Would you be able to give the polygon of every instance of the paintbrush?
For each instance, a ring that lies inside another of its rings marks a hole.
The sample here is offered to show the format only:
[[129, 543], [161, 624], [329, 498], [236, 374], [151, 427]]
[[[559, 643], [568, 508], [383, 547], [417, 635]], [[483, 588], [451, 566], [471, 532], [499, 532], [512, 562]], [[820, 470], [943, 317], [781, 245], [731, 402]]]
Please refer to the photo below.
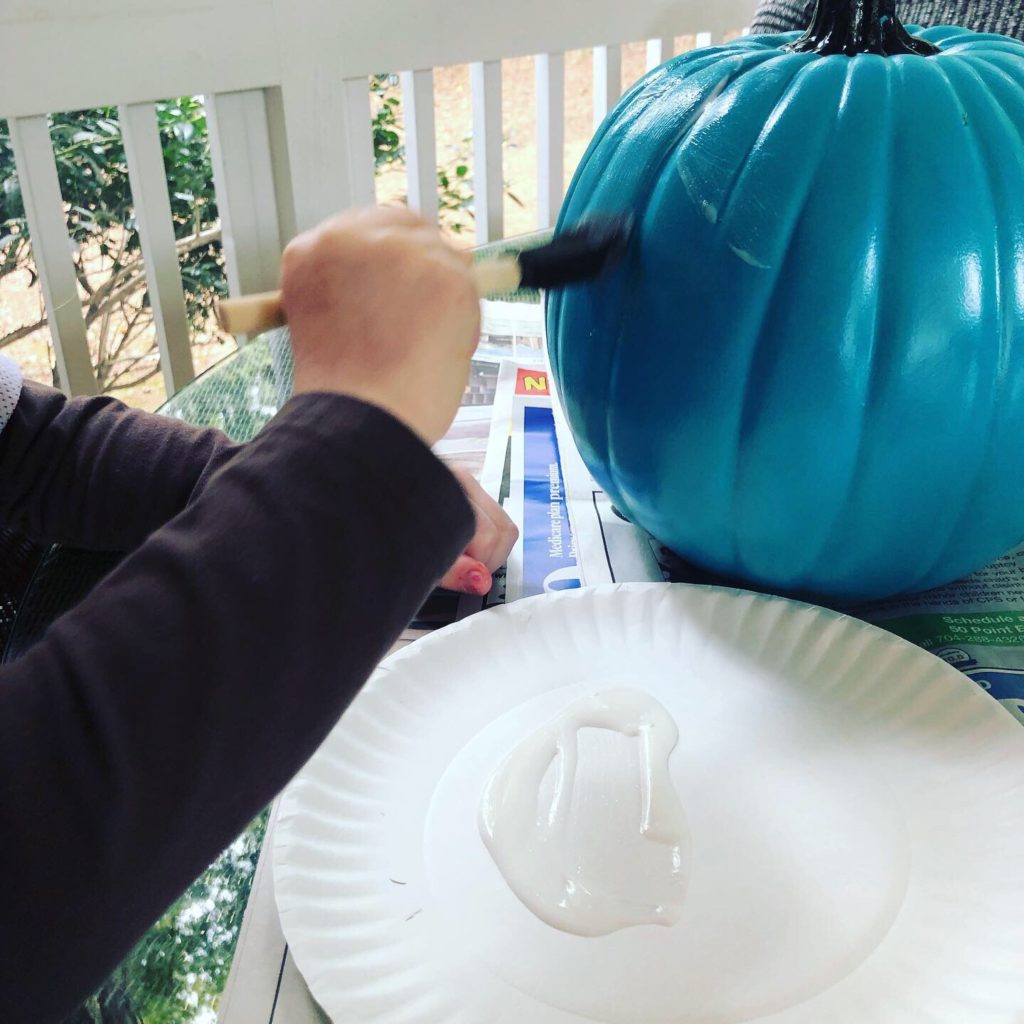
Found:
[[[514, 292], [519, 289], [550, 289], [591, 280], [599, 276], [622, 257], [630, 238], [632, 221], [629, 216], [590, 217], [563, 232], [547, 244], [519, 252], [479, 260], [473, 264], [472, 274], [481, 297]], [[216, 305], [216, 315], [221, 328], [231, 334], [252, 334], [283, 325], [286, 321], [280, 290], [220, 300]]]

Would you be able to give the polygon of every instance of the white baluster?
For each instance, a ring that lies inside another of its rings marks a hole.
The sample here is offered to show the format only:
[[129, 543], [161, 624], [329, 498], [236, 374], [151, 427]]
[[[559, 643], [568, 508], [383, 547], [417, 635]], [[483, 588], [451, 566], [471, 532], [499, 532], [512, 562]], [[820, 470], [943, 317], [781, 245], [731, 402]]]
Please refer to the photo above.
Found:
[[408, 196], [410, 208], [417, 210], [429, 219], [436, 220], [438, 215], [438, 186], [433, 93], [433, 73], [431, 69], [401, 72], [402, 103], [405, 122], [405, 146], [408, 181]]
[[229, 294], [237, 295], [267, 291], [278, 287], [280, 272], [280, 257], [283, 241], [277, 211], [277, 193], [265, 94], [262, 89], [207, 95], [206, 102], [217, 203], [220, 216]]
[[369, 80], [366, 76], [346, 79], [344, 83], [347, 109], [346, 129], [346, 146], [349, 158], [349, 171], [353, 204], [361, 206], [373, 205], [376, 201], [375, 166]]
[[564, 55], [560, 53], [536, 55], [535, 60], [538, 184], [538, 227], [545, 228], [553, 226], [558, 216], [564, 192]]
[[649, 71], [670, 59], [674, 54], [674, 39], [669, 36], [646, 40], [646, 67]]
[[593, 121], [595, 130], [601, 124], [618, 99], [621, 94], [621, 46], [601, 46], [593, 48]]
[[173, 394], [194, 378], [189, 325], [186, 314], [182, 281], [155, 107], [152, 103], [139, 103], [119, 106], [119, 118], [128, 166], [136, 222], [142, 250], [148, 292], [157, 338], [162, 373], [168, 395]]
[[500, 61], [471, 63], [470, 70], [473, 122], [474, 188], [476, 243], [482, 244], [502, 238], [504, 234], [503, 206], [504, 196], [502, 133], [502, 82]]
[[287, 124], [286, 140], [294, 222], [286, 225], [282, 222], [283, 236], [288, 239], [295, 231], [306, 230], [356, 202], [359, 185], [353, 181], [349, 148], [348, 122], [351, 115], [350, 92], [335, 64], [306, 60], [300, 51], [286, 48], [281, 60], [285, 71], [281, 85], [280, 112]]
[[285, 123], [285, 107], [282, 89], [278, 85], [263, 89], [264, 95], [269, 151], [274, 183], [275, 205], [281, 243], [285, 244], [297, 234], [296, 211], [293, 193], [287, 131]]
[[46, 115], [9, 119], [9, 128], [21, 193], [27, 220], [33, 259], [40, 280], [61, 388], [70, 395], [95, 394], [98, 390], [87, 343], [87, 336], [77, 284], [54, 155]]

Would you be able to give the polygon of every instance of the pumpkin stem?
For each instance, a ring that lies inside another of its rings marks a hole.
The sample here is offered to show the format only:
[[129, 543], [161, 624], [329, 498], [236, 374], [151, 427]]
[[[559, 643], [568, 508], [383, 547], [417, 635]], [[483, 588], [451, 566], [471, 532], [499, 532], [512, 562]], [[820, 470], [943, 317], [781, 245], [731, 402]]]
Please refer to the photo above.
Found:
[[821, 55], [844, 54], [851, 57], [863, 53], [891, 56], [898, 54], [915, 54], [926, 56], [938, 53], [939, 49], [927, 41], [910, 35], [896, 16], [896, 0], [818, 0], [810, 26], [804, 35], [787, 47], [794, 52], [816, 52]]

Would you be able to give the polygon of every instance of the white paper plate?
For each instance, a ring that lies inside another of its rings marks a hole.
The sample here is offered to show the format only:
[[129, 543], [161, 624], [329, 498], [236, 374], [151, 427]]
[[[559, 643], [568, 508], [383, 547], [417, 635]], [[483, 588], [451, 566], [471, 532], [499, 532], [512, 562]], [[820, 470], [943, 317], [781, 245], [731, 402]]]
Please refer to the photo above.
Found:
[[[529, 599], [451, 626], [388, 659], [285, 795], [275, 831], [275, 887], [285, 936], [315, 998], [336, 1022], [604, 1024], [889, 1024], [1021, 1024], [1024, 1020], [1024, 730], [994, 701], [945, 663], [878, 629], [816, 608], [747, 593], [681, 585], [634, 584]], [[525, 909], [507, 887], [478, 835], [477, 814], [484, 783], [514, 745], [587, 691], [624, 686], [648, 690], [673, 714], [681, 735], [670, 765], [691, 832], [690, 874], [682, 918], [674, 927], [640, 926], [597, 938], [580, 938], [550, 928]]]

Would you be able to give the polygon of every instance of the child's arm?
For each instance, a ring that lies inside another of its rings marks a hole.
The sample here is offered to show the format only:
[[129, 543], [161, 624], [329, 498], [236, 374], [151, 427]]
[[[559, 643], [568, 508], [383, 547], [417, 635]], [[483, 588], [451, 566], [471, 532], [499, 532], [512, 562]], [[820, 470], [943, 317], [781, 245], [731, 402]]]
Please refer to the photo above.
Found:
[[423, 221], [404, 210], [347, 217], [295, 241], [286, 254], [283, 283], [295, 353], [297, 395], [262, 433], [203, 479], [186, 508], [150, 536], [28, 652], [0, 670], [0, 1015], [5, 1024], [56, 1022], [92, 991], [168, 905], [312, 754], [429, 590], [470, 539], [474, 520], [461, 485], [429, 450], [454, 418], [478, 334], [478, 301], [468, 268]]
[[75, 609], [52, 625], [41, 642], [0, 672], [0, 872], [5, 881], [0, 904], [0, 1018], [7, 1024], [55, 1023], [94, 989], [178, 894], [224, 849], [311, 755], [472, 532], [472, 515], [459, 483], [412, 432], [378, 408], [338, 395], [306, 395], [293, 400], [264, 432], [214, 475], [186, 510], [142, 544]]
[[185, 507], [200, 481], [238, 450], [220, 431], [193, 427], [177, 420], [130, 409], [112, 398], [68, 398], [60, 392], [31, 382], [20, 383], [20, 392], [11, 387], [11, 371], [0, 362], [0, 390], [17, 400], [3, 424], [5, 408], [0, 408], [0, 525], [12, 528], [35, 540], [100, 550], [129, 551]]

